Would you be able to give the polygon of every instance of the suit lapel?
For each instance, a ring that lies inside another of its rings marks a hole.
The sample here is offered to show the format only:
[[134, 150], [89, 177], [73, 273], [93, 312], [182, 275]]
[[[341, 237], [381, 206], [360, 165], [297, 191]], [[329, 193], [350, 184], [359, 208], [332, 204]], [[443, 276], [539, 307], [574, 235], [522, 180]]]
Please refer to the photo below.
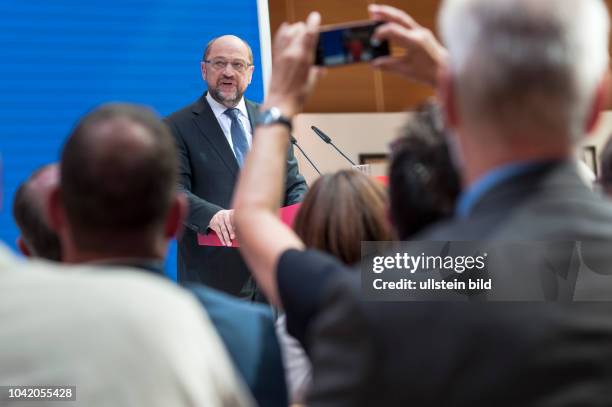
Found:
[[228, 142], [210, 106], [206, 100], [205, 96], [202, 96], [193, 109], [195, 123], [202, 133], [210, 142], [213, 147], [227, 167], [230, 172], [236, 177], [239, 171], [239, 166]]
[[248, 116], [252, 131], [252, 134], [254, 137], [255, 133], [255, 121], [259, 109], [259, 105], [255, 103], [245, 99], [245, 102]]

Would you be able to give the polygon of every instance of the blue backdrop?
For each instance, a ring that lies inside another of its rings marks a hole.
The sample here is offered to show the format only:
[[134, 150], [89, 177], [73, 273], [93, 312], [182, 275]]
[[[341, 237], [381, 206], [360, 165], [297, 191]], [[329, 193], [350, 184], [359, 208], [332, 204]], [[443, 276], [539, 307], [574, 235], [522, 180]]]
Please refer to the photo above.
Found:
[[[205, 85], [201, 78], [199, 64], [204, 46], [211, 37], [231, 33], [241, 37], [252, 45], [256, 69], [246, 97], [261, 102], [263, 93], [256, 0], [233, 0], [230, 7], [221, 2], [206, 0], [31, 0], [3, 0], [0, 4], [0, 46], [2, 61], [0, 65], [0, 151], [3, 163], [3, 204], [0, 213], [0, 238], [14, 248], [17, 231], [11, 215], [12, 199], [17, 186], [38, 166], [57, 160], [65, 138], [76, 121], [82, 114], [101, 103], [111, 101], [125, 101], [146, 104], [166, 115], [194, 100], [204, 91]], [[173, 242], [168, 260], [168, 274], [176, 277], [176, 248]]]

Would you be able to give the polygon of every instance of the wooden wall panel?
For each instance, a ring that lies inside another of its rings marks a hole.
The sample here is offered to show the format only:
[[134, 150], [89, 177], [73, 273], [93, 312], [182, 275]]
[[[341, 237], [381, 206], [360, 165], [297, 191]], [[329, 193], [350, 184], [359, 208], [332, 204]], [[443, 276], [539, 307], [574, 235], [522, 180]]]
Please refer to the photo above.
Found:
[[[402, 111], [419, 103], [431, 95], [432, 91], [429, 87], [417, 84], [411, 84], [394, 75], [373, 71], [367, 63], [351, 66], [327, 69], [326, 75], [320, 80], [305, 109], [306, 112], [377, 112]], [[374, 2], [370, 0], [269, 0], [271, 28], [273, 33], [283, 21], [293, 22], [304, 19], [310, 12], [316, 10], [322, 14], [322, 24], [332, 24], [368, 19], [367, 5]], [[413, 13], [416, 19], [428, 27], [434, 27], [435, 14], [439, 0], [414, 1], [408, 0], [397, 0], [385, 2]]]
[[[318, 84], [305, 109], [306, 112], [397, 112], [412, 108], [434, 94], [433, 90], [425, 85], [410, 83], [399, 77], [392, 74], [376, 72], [366, 64], [328, 69], [327, 74]], [[283, 21], [293, 22], [305, 19], [309, 12], [316, 10], [322, 14], [323, 24], [333, 24], [356, 20], [367, 19], [367, 5], [377, 1], [369, 0], [269, 0], [271, 27], [273, 33]], [[443, 0], [385, 0], [384, 3], [403, 9], [413, 16], [419, 23], [435, 31], [437, 11]], [[612, 10], [612, 0], [605, 0], [608, 8]], [[608, 108], [612, 108], [612, 97], [608, 97]]]
[[[305, 110], [309, 112], [368, 112], [377, 110], [374, 95], [376, 90], [374, 76], [367, 65], [356, 65], [340, 68], [328, 69], [325, 76], [318, 82], [317, 87], [309, 100]], [[287, 21], [303, 20], [312, 11], [319, 11], [322, 16], [322, 25], [333, 24], [349, 21], [367, 19], [367, 0], [308, 0], [304, 1], [296, 0], [271, 0], [270, 5], [271, 9], [275, 7], [275, 3], [283, 3], [286, 10]], [[272, 29], [277, 28], [280, 22], [271, 20]]]

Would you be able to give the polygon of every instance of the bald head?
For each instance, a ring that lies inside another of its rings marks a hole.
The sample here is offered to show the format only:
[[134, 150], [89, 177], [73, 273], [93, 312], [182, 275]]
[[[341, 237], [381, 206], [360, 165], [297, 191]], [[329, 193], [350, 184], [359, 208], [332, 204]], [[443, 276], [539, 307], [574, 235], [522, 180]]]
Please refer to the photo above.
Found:
[[59, 261], [61, 257], [61, 248], [57, 234], [52, 231], [46, 218], [46, 210], [45, 206], [53, 189], [59, 185], [59, 164], [53, 163], [42, 167], [35, 171], [17, 190], [13, 205], [13, 214], [21, 235], [17, 242], [21, 251], [28, 256], [44, 258], [50, 260]]
[[107, 104], [88, 114], [78, 123], [63, 149], [61, 164], [61, 199], [75, 244], [85, 251], [101, 247], [111, 247], [125, 236], [136, 237], [141, 241], [153, 240], [163, 227], [166, 215], [176, 194], [177, 171], [178, 165], [173, 140], [167, 128], [152, 111], [139, 106], [124, 104]]
[[217, 43], [218, 48], [225, 47], [229, 46], [242, 51], [247, 58], [247, 61], [252, 64], [253, 62], [253, 55], [252, 50], [248, 43], [239, 37], [232, 35], [224, 35], [212, 39], [208, 43], [205, 49], [203, 56], [203, 61], [208, 60], [210, 53], [213, 49], [214, 44]]

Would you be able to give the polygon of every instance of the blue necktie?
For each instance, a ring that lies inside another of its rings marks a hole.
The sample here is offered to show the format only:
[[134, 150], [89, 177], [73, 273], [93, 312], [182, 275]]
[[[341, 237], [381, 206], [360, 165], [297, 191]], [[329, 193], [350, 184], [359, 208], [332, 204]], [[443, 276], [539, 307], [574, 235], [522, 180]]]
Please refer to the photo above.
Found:
[[233, 146], [234, 152], [238, 163], [241, 168], [244, 162], [245, 157], [249, 149], [248, 143], [245, 130], [238, 116], [240, 111], [236, 108], [228, 108], [224, 113], [231, 118], [231, 135]]

